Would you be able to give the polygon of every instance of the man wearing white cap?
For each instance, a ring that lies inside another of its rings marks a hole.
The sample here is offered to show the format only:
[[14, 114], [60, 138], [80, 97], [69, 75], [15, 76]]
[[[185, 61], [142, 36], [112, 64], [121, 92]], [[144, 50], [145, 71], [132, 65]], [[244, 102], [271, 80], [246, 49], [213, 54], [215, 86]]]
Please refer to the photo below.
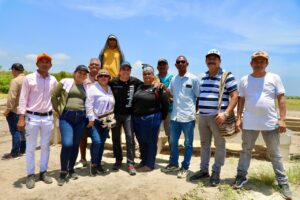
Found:
[[[257, 51], [252, 55], [250, 64], [251, 64], [253, 72], [249, 75], [243, 77], [240, 82], [239, 87], [239, 95], [237, 117], [237, 128], [242, 130], [242, 149], [237, 169], [237, 176], [234, 184], [234, 188], [242, 188], [247, 181], [246, 175], [250, 165], [251, 153], [260, 132], [261, 132], [271, 159], [272, 164], [280, 190], [287, 199], [291, 199], [292, 194], [289, 188], [288, 179], [285, 173], [279, 148], [280, 142], [280, 134], [286, 131], [285, 117], [286, 118], [285, 90], [281, 80], [278, 75], [266, 71], [268, 64], [269, 57], [267, 52], [263, 51]], [[276, 99], [278, 100], [279, 116], [278, 115], [276, 109]]]
[[[219, 51], [215, 49], [211, 49], [206, 55], [206, 62], [208, 69], [201, 81], [200, 87], [199, 104], [199, 128], [201, 144], [201, 158], [200, 171], [196, 172], [189, 180], [195, 180], [203, 178], [210, 177], [210, 184], [213, 186], [217, 186], [220, 182], [220, 174], [221, 168], [224, 164], [226, 155], [225, 139], [221, 135], [219, 131], [218, 125], [223, 124], [226, 119], [236, 106], [238, 97], [237, 84], [234, 76], [230, 72], [225, 81], [224, 93], [222, 97], [221, 108], [222, 109], [218, 110], [218, 101], [220, 86], [220, 81], [225, 71], [220, 67], [221, 61], [221, 55]], [[209, 174], [209, 163], [211, 151], [211, 146], [212, 136], [214, 140], [214, 146], [216, 147], [214, 163], [212, 167], [212, 172], [211, 177]]]

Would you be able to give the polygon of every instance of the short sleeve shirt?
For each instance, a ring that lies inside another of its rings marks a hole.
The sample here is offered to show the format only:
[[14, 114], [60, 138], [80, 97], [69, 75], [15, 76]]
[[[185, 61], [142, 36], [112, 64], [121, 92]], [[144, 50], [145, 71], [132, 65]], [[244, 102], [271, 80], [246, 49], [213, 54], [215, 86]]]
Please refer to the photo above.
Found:
[[276, 125], [278, 121], [278, 115], [276, 109], [276, 99], [278, 95], [286, 93], [282, 82], [279, 76], [275, 74], [267, 72], [265, 76], [257, 78], [250, 75], [243, 77], [239, 85], [239, 96], [244, 97], [245, 99], [243, 121], [243, 129], [250, 130], [274, 130]]

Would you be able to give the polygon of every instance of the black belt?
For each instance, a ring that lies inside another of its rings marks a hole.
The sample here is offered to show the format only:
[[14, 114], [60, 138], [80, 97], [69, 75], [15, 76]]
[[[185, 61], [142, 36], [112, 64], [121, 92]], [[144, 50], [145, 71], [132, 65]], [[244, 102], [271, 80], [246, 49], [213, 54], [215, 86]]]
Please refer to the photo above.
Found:
[[98, 116], [98, 119], [101, 119], [105, 117], [114, 113], [113, 111], [111, 112], [109, 112], [105, 114]]
[[26, 111], [29, 115], [30, 114], [40, 116], [48, 116], [52, 115], [52, 111], [47, 112], [43, 113], [36, 112]]

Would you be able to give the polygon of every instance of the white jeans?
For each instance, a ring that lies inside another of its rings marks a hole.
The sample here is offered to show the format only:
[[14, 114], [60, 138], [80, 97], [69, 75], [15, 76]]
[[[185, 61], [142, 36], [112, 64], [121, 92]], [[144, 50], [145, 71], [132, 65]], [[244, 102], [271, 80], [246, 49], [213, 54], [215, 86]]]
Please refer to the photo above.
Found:
[[50, 140], [52, 135], [53, 125], [53, 116], [40, 116], [28, 114], [26, 114], [25, 121], [26, 119], [26, 124], [25, 128], [26, 132], [26, 158], [27, 174], [30, 175], [35, 173], [35, 153], [37, 142], [38, 134], [40, 131], [40, 145], [41, 149], [40, 166], [40, 172], [48, 171], [47, 170], [50, 151]]

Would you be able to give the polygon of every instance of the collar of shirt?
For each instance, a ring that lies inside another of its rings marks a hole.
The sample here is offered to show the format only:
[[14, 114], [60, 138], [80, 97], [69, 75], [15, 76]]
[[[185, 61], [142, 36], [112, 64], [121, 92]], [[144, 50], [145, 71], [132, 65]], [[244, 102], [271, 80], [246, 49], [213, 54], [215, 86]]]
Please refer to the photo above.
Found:
[[97, 87], [97, 88], [105, 94], [112, 94], [111, 88], [108, 86], [108, 91], [106, 92], [98, 82], [94, 85]]
[[187, 72], [182, 76], [181, 76], [178, 74], [177, 76], [182, 79], [185, 78], [190, 78], [192, 74], [188, 72]]
[[[219, 76], [219, 75], [223, 74], [223, 69], [220, 67], [217, 74], [214, 76], [213, 77]], [[209, 71], [207, 71], [206, 74], [206, 76], [209, 76]]]
[[49, 74], [45, 77], [43, 77], [37, 70], [35, 73], [38, 78], [46, 79], [50, 79], [50, 74], [48, 73]]

